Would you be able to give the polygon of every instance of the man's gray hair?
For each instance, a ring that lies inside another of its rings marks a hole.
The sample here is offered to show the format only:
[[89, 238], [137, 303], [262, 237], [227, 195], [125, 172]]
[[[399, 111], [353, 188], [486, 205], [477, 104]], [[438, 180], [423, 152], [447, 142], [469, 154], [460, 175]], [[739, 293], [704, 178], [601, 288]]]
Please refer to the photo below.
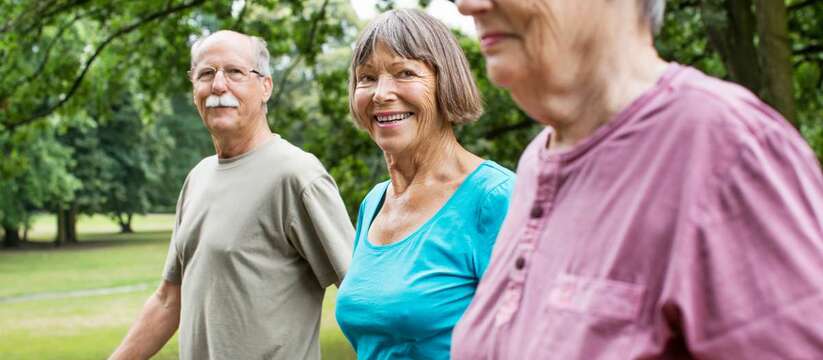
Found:
[[[255, 69], [264, 75], [268, 76], [271, 75], [270, 54], [267, 48], [267, 43], [261, 37], [246, 35], [247, 34], [237, 33], [248, 37], [252, 43], [254, 53], [256, 58], [255, 61]], [[191, 47], [191, 69], [195, 67], [195, 62], [198, 48], [207, 39], [218, 32], [203, 35], [194, 42]]]
[[656, 34], [661, 30], [664, 19], [665, 5], [665, 0], [642, 0], [643, 17], [647, 20], [654, 35]]

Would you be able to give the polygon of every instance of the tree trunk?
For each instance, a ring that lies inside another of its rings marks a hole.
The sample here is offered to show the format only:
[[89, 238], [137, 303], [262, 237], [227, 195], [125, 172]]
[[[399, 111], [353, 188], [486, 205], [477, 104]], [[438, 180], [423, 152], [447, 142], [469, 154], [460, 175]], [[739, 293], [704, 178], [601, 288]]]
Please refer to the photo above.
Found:
[[67, 235], [66, 231], [67, 229], [66, 223], [67, 221], [67, 211], [61, 208], [58, 208], [57, 213], [57, 233], [55, 238], [54, 245], [57, 247], [61, 246], [66, 243]]
[[702, 18], [708, 34], [711, 45], [721, 56], [731, 80], [744, 86], [759, 96], [763, 96], [760, 64], [757, 60], [757, 50], [754, 43], [754, 36], [756, 32], [755, 16], [752, 11], [752, 0], [703, 0], [702, 5]]
[[29, 231], [31, 227], [30, 218], [30, 212], [26, 211], [23, 216], [23, 234], [22, 239], [23, 243], [28, 242], [28, 237]]
[[764, 76], [764, 99], [797, 128], [793, 81], [793, 72], [791, 60], [792, 55], [787, 20], [787, 9], [783, 0], [756, 0], [756, 10], [758, 33], [760, 39], [758, 53]]
[[3, 247], [7, 248], [18, 247], [20, 246], [20, 241], [18, 229], [17, 227], [11, 227], [3, 224], [3, 228], [5, 233], [3, 241]]
[[77, 219], [77, 208], [74, 204], [67, 212], [67, 216], [65, 225], [66, 227], [66, 239], [68, 243], [78, 243], [77, 233], [76, 229]]
[[127, 213], [124, 218], [122, 214], [120, 214], [117, 216], [119, 224], [121, 228], [121, 233], [133, 233], [133, 230], [131, 224], [132, 224], [132, 220], [133, 214], [131, 213]]

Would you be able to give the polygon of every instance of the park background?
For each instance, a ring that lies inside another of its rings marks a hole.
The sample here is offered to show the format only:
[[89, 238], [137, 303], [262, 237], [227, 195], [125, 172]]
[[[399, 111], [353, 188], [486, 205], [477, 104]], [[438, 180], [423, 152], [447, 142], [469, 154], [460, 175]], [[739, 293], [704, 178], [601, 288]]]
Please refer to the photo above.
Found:
[[[352, 218], [356, 218], [357, 205], [372, 185], [387, 178], [384, 161], [378, 148], [350, 122], [347, 99], [347, 79], [352, 43], [367, 21], [348, 0], [262, 0], [250, 1], [160, 0], [129, 1], [65, 0], [0, 0], [0, 238], [0, 359], [103, 359], [114, 349], [159, 281], [173, 222], [174, 205], [185, 175], [201, 158], [214, 154], [210, 138], [192, 105], [188, 71], [190, 45], [197, 36], [219, 29], [232, 29], [266, 38], [272, 57], [274, 88], [267, 117], [272, 129], [290, 141], [317, 155], [337, 182]], [[823, 0], [679, 0], [668, 1], [664, 26], [655, 44], [664, 59], [694, 66], [711, 75], [739, 83], [757, 94], [788, 118], [823, 160]], [[487, 78], [477, 41], [464, 26], [454, 29], [474, 71], [487, 108], [478, 122], [458, 128], [459, 139], [471, 151], [513, 169], [519, 154], [539, 128], [516, 106], [505, 92], [492, 86]], [[334, 288], [327, 293], [321, 331], [323, 358], [351, 360], [355, 356], [333, 319]], [[454, 13], [453, 5], [443, 0], [403, 1], [370, 0], [372, 14], [402, 5]], [[156, 358], [177, 358], [176, 336]]]

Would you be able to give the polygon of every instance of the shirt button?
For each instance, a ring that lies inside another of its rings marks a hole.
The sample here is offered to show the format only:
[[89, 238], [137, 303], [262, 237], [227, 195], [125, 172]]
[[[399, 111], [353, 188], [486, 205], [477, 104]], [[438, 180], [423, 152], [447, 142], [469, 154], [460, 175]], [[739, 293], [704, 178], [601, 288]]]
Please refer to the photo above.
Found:
[[530, 214], [531, 218], [539, 218], [543, 216], [543, 208], [537, 205], [535, 205], [531, 210]]
[[518, 257], [515, 262], [515, 268], [518, 270], [520, 270], [524, 268], [525, 264], [525, 259], [521, 256], [522, 257]]

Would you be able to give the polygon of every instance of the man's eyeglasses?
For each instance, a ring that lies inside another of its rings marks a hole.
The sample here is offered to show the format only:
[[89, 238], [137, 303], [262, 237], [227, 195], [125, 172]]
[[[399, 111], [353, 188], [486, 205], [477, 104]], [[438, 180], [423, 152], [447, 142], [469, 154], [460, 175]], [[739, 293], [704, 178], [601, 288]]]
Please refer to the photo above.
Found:
[[207, 67], [195, 70], [189, 70], [189, 76], [193, 81], [201, 83], [212, 83], [218, 72], [222, 71], [226, 79], [232, 82], [237, 83], [245, 82], [250, 79], [252, 74], [256, 75], [260, 77], [265, 77], [262, 73], [254, 69], [247, 70], [243, 68], [232, 66], [226, 66], [221, 68]]

